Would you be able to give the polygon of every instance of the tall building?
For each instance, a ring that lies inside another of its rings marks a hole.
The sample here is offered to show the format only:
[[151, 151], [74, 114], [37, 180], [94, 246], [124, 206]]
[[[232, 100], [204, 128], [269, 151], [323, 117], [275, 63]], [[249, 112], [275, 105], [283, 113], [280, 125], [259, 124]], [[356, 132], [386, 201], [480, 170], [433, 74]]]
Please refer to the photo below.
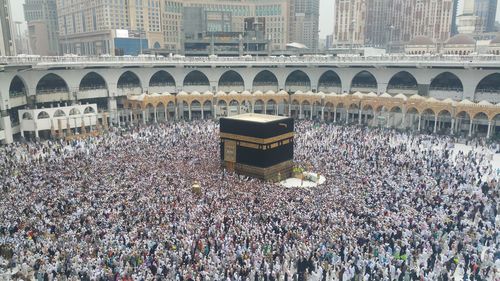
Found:
[[9, 0], [0, 0], [0, 56], [12, 56], [16, 54], [15, 49], [15, 42], [13, 36], [13, 24], [11, 16], [11, 12]]
[[61, 54], [59, 47], [59, 39], [57, 9], [56, 0], [26, 0], [24, 7], [24, 13], [28, 28], [28, 33], [30, 45], [33, 54], [48, 56]]
[[59, 24], [61, 48], [64, 53], [69, 53], [85, 55], [114, 54], [121, 55], [128, 54], [135, 55], [148, 48], [161, 48], [164, 41], [161, 18], [161, 0], [141, 0], [127, 1], [103, 0], [99, 1], [77, 0], [70, 1], [62, 0], [57, 0], [57, 9]]
[[479, 23], [477, 33], [495, 32], [495, 23], [497, 7], [497, 0], [474, 0], [474, 7], [473, 14], [479, 18]]
[[31, 54], [29, 40], [28, 30], [25, 30], [22, 28], [23, 22], [17, 21], [15, 23], [14, 21], [15, 30], [14, 34], [15, 40], [16, 54]]
[[457, 21], [458, 11], [459, 1], [461, 0], [454, 0], [454, 8], [452, 17], [451, 32], [451, 36], [458, 34]]
[[318, 50], [319, 34], [319, 0], [290, 0], [290, 15], [289, 24], [290, 42], [302, 43], [312, 50]]
[[364, 0], [335, 0], [335, 17], [334, 36], [335, 44], [339, 46], [346, 46], [363, 45], [365, 42], [365, 31], [364, 29], [366, 17], [366, 4]]
[[390, 41], [393, 34], [392, 29], [394, 29], [393, 25], [394, 23], [390, 21], [391, 14], [388, 14], [392, 11], [387, 8], [391, 5], [392, 0], [372, 0], [370, 1], [366, 1], [365, 7], [366, 11], [365, 30], [366, 35], [364, 45], [372, 47], [386, 47], [386, 44]]
[[[164, 8], [162, 8], [162, 16], [163, 20], [162, 24], [165, 37], [165, 49], [175, 52], [181, 50], [183, 45], [183, 41], [189, 34], [189, 28], [186, 21], [189, 21], [188, 15], [196, 10], [188, 10], [188, 8], [197, 7], [201, 9], [200, 16], [204, 13], [209, 12], [216, 12], [212, 15], [220, 15], [224, 14], [226, 18], [223, 30], [219, 29], [220, 25], [211, 25], [212, 29], [209, 28], [208, 31], [241, 32], [245, 32], [245, 19], [256, 17], [265, 19], [265, 28], [264, 32], [271, 45], [272, 50], [283, 50], [289, 41], [289, 0], [271, 0], [267, 1], [255, 0], [164, 0]], [[213, 22], [220, 22], [218, 19]]]
[[352, 46], [363, 45], [379, 47], [387, 47], [390, 51], [394, 47], [402, 46], [404, 42], [408, 42], [414, 37], [422, 35], [427, 36], [433, 39], [437, 42], [443, 42], [450, 37], [452, 18], [454, 7], [454, 0], [336, 0], [336, 17], [334, 31], [336, 46]]
[[463, 10], [462, 14], [457, 17], [457, 28], [459, 33], [473, 34], [478, 33], [481, 28], [481, 20], [475, 13], [475, 5], [476, 0], [463, 0]]
[[457, 24], [459, 33], [478, 34], [492, 32], [496, 32], [495, 23], [496, 14], [497, 6], [497, 0], [464, 0], [463, 5], [463, 11], [461, 15], [457, 17]]

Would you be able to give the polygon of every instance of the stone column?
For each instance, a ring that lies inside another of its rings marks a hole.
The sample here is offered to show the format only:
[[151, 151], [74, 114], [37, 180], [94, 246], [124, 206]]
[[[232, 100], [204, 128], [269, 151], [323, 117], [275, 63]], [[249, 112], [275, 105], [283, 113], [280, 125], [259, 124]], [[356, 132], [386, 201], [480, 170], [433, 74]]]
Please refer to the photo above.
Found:
[[142, 112], [143, 124], [146, 124], [146, 112], [144, 109]]
[[349, 111], [347, 108], [346, 113], [346, 123], [344, 124], [348, 124], [349, 122]]
[[417, 85], [418, 89], [418, 94], [422, 96], [428, 96], [429, 94], [430, 84], [419, 84]]
[[420, 113], [419, 115], [418, 125], [418, 129], [419, 133], [421, 130], [421, 121], [422, 117]]
[[438, 121], [438, 116], [439, 115], [435, 114], [434, 127], [434, 133], [438, 132], [437, 131]]
[[[4, 129], [5, 139], [4, 141], [6, 145], [7, 144], [13, 143], [13, 140], [12, 127], [9, 112], [8, 110], [3, 110], [1, 111], [0, 112], [1, 119], [0, 121], [2, 125], [3, 131]], [[33, 118], [35, 122], [36, 120], [36, 116], [34, 116]]]
[[111, 122], [110, 122], [111, 124], [115, 122], [115, 120], [117, 117], [117, 101], [115, 97], [110, 97], [108, 100], [108, 109], [111, 115], [110, 116]]
[[452, 117], [451, 120], [451, 125], [450, 132], [451, 130], [450, 134], [453, 135], [455, 130], [454, 128], [455, 126], [455, 118]]
[[334, 110], [334, 123], [336, 123], [337, 115], [336, 117], [337, 112], [337, 108], [335, 105]]
[[473, 122], [471, 121], [473, 121], [471, 117], [470, 121], [469, 130], [468, 136], [471, 137], [472, 136], [472, 132]]
[[399, 128], [404, 129], [405, 129], [405, 127], [406, 123], [405, 125], [406, 117], [406, 111], [404, 111], [403, 110], [402, 115], [401, 127]]
[[362, 123], [362, 112], [361, 107], [359, 110], [358, 123], [360, 126]]
[[[189, 103], [188, 108], [188, 118], [190, 122], [192, 119], [192, 118], [191, 103], [190, 105]], [[184, 109], [183, 110], [184, 112]]]
[[321, 110], [321, 121], [324, 121], [324, 107], [322, 107]]
[[490, 119], [488, 123], [487, 138], [490, 138], [491, 132], [492, 121]]
[[300, 103], [299, 106], [299, 112], [298, 119], [302, 119], [303, 114], [302, 103]]
[[154, 123], [157, 123], [157, 107], [154, 107]]

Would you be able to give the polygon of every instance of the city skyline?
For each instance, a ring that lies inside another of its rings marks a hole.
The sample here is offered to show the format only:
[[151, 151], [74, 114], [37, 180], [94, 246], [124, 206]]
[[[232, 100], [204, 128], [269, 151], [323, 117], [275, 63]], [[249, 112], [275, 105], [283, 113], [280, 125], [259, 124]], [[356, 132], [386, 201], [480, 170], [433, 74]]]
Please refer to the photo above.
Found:
[[[333, 11], [334, 1], [332, 0], [320, 0], [320, 38], [324, 38], [328, 35], [333, 34], [334, 22], [334, 15]], [[22, 1], [11, 1], [11, 5], [13, 16], [14, 21], [24, 21], [23, 5], [25, 1], [21, 0]], [[496, 20], [499, 21], [500, 19], [500, 4], [497, 8], [497, 13]], [[332, 11], [330, 15], [324, 11]], [[461, 10], [461, 4], [459, 4], [459, 10]]]

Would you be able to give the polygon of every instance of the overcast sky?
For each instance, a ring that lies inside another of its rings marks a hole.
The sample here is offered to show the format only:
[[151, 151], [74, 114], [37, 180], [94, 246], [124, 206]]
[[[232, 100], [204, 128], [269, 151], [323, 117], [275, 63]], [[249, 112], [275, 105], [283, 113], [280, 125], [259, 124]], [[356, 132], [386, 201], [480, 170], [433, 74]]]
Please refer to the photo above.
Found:
[[[324, 38], [328, 35], [333, 33], [333, 23], [334, 13], [333, 6], [334, 0], [320, 0], [321, 5], [320, 8], [320, 38]], [[10, 1], [13, 14], [14, 21], [24, 21], [23, 6], [24, 0], [12, 0]], [[497, 20], [500, 19], [500, 5], [498, 5], [497, 10]], [[460, 15], [461, 4], [459, 7], [459, 13]]]

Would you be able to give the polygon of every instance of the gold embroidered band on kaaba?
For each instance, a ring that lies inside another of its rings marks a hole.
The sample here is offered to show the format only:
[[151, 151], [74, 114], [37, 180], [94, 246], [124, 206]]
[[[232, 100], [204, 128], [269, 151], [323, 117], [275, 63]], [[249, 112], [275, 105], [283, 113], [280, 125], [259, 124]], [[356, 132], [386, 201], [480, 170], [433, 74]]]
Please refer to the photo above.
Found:
[[220, 136], [222, 138], [236, 140], [241, 141], [248, 142], [256, 144], [262, 144], [262, 145], [274, 143], [283, 140], [289, 139], [294, 137], [294, 132], [290, 132], [285, 134], [269, 138], [258, 138], [227, 133], [222, 133], [221, 131]]

